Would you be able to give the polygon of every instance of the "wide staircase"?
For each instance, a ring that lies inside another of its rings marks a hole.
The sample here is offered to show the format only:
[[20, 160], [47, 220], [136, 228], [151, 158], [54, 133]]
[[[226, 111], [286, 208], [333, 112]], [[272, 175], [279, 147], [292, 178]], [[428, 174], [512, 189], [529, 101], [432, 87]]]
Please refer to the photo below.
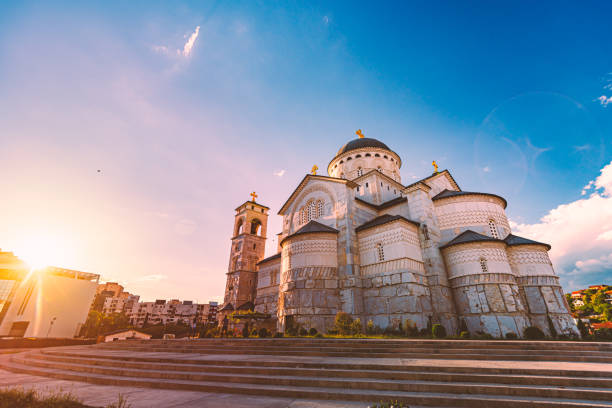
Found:
[[612, 343], [500, 341], [329, 339], [203, 339], [199, 340], [133, 340], [94, 345], [43, 349], [5, 356], [0, 361], [0, 368], [15, 372], [90, 383], [293, 398], [361, 401], [365, 405], [380, 401], [398, 400], [416, 406], [459, 407], [612, 407]]

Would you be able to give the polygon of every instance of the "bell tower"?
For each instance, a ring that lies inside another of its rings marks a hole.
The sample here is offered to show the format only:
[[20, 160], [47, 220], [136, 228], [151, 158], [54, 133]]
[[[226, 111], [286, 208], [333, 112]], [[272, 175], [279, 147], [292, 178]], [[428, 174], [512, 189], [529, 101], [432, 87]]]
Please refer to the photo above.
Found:
[[257, 194], [251, 192], [252, 200], [247, 201], [235, 209], [235, 219], [225, 291], [223, 311], [229, 311], [244, 308], [253, 309], [257, 285], [257, 262], [264, 258], [268, 215], [269, 208], [256, 202]]

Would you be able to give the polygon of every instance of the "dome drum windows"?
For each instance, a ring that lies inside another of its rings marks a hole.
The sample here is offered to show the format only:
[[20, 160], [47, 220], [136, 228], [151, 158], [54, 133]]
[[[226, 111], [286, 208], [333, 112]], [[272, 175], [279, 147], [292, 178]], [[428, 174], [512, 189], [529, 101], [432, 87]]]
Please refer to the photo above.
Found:
[[362, 167], [359, 167], [357, 170], [357, 177], [361, 177], [363, 175], [363, 171]]

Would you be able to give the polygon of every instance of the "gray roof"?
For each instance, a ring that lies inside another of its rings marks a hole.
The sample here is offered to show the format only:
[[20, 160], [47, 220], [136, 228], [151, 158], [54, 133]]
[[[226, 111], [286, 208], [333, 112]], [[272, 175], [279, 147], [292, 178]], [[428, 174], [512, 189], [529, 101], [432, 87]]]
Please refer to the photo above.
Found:
[[230, 303], [229, 303], [225, 305], [218, 311], [231, 311], [229, 310], [233, 311], [234, 309], [233, 305]]
[[370, 147], [375, 148], [379, 148], [391, 151], [387, 145], [380, 141], [376, 139], [371, 138], [367, 138], [358, 138], [350, 141], [340, 148], [336, 156], [347, 152], [353, 150]]
[[431, 198], [433, 200], [437, 200], [445, 198], [457, 196], [472, 195], [484, 195], [494, 197], [502, 200], [504, 204], [504, 208], [508, 207], [507, 206], [507, 201], [502, 197], [494, 194], [488, 193], [475, 192], [459, 191], [454, 191], [446, 189]]
[[257, 262], [256, 264], [259, 265], [266, 262], [276, 259], [281, 257], [281, 252], [280, 252], [276, 254], [263, 259]]
[[402, 220], [413, 224], [417, 226], [421, 225], [418, 222], [410, 220], [402, 216], [398, 215], [393, 215], [385, 214], [375, 218], [374, 219], [363, 224], [355, 229], [356, 232], [363, 231], [363, 230], [378, 226], [398, 220]]
[[254, 306], [253, 302], [248, 301], [248, 302], [243, 303], [242, 305], [237, 308], [237, 310], [254, 310]]
[[281, 245], [286, 240], [295, 236], [303, 234], [323, 232], [332, 233], [338, 233], [339, 231], [331, 227], [322, 224], [313, 220], [305, 225], [294, 233], [286, 237], [281, 241]]
[[441, 249], [460, 244], [478, 242], [496, 242], [505, 243], [505, 241], [487, 236], [482, 234], [480, 234], [471, 230], [467, 230], [456, 237], [452, 240], [446, 244], [440, 247]]
[[362, 203], [374, 208], [379, 211], [407, 201], [407, 197], [398, 197], [391, 200], [385, 202], [379, 205], [373, 204], [366, 201], [356, 196], [355, 200]]
[[525, 238], [511, 234], [509, 234], [504, 240], [509, 246], [522, 245], [541, 245], [545, 246], [549, 251], [552, 247], [548, 244], [535, 241]]

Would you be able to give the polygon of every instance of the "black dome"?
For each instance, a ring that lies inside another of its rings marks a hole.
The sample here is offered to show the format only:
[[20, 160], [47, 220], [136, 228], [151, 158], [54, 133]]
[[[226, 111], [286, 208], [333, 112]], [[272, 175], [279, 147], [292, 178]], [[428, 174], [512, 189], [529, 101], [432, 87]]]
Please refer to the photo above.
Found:
[[384, 149], [390, 151], [389, 147], [385, 144], [375, 139], [369, 138], [357, 138], [347, 143], [341, 147], [336, 156], [340, 155], [349, 151], [350, 151], [362, 148], [369, 148], [367, 147]]

